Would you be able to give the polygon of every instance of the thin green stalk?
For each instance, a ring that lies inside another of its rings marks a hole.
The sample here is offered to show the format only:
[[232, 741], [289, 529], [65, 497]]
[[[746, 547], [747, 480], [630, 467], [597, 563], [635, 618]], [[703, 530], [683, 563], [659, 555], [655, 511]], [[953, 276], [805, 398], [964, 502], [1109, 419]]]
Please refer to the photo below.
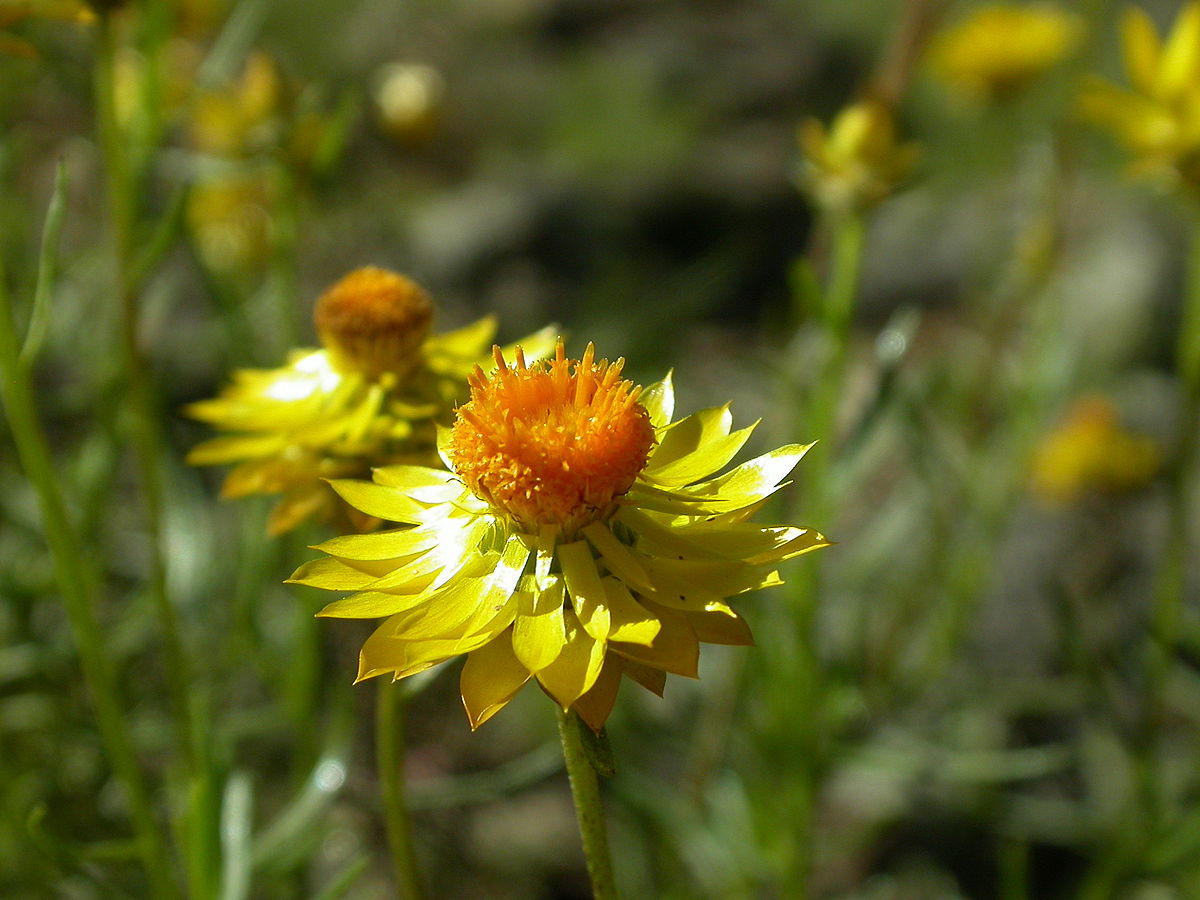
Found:
[[376, 715], [376, 760], [383, 798], [386, 832], [398, 889], [398, 897], [408, 900], [419, 900], [424, 894], [418, 874], [406, 797], [406, 783], [404, 771], [405, 733], [405, 700], [403, 687], [399, 684], [381, 679], [378, 684]]
[[148, 787], [137, 763], [125, 713], [92, 604], [98, 579], [87, 563], [84, 548], [67, 515], [48, 443], [39, 418], [27, 367], [22, 364], [4, 279], [0, 272], [0, 390], [9, 424], [24, 470], [37, 492], [46, 540], [52, 556], [84, 676], [95, 706], [101, 738], [116, 778], [124, 789], [141, 859], [154, 897], [165, 898], [180, 896], [171, 876], [170, 856], [152, 809]]
[[587, 756], [581, 739], [580, 728], [584, 727], [574, 712], [565, 712], [556, 706], [560, 737], [593, 893], [594, 900], [616, 900], [617, 894], [608, 844], [606, 825], [599, 792], [598, 776]]
[[118, 36], [114, 19], [110, 12], [100, 15], [95, 80], [97, 127], [102, 145], [115, 253], [116, 289], [120, 310], [120, 341], [126, 388], [130, 402], [132, 442], [140, 478], [150, 553], [150, 591], [162, 633], [168, 686], [172, 701], [179, 750], [193, 772], [197, 764], [197, 749], [193, 740], [192, 711], [189, 699], [190, 671], [175, 613], [168, 594], [166, 560], [163, 548], [163, 489], [160, 462], [164, 457], [151, 379], [138, 342], [139, 312], [138, 286], [135, 280], [135, 240], [137, 184], [117, 113], [115, 80]]
[[[792, 582], [791, 622], [775, 636], [765, 664], [785, 673], [789, 689], [776, 697], [773, 716], [778, 730], [773, 744], [773, 764], [787, 768], [787, 777], [773, 784], [771, 805], [781, 826], [773, 829], [783, 882], [796, 897], [806, 897], [812, 862], [814, 805], [828, 723], [824, 703], [823, 676], [816, 648], [815, 617], [822, 584], [821, 559], [806, 560]], [[865, 233], [863, 217], [851, 213], [829, 223], [830, 256], [819, 312], [827, 341], [825, 361], [819, 378], [802, 407], [805, 435], [819, 440], [796, 470], [801, 489], [792, 493], [804, 521], [828, 528], [836, 500], [831, 474], [839, 400], [843, 394], [855, 306], [858, 293]]]
[[[1199, 216], [1193, 222], [1192, 245], [1181, 326], [1177, 347], [1177, 368], [1180, 381], [1179, 437], [1173, 467], [1168, 473], [1169, 499], [1168, 532], [1159, 567], [1153, 606], [1147, 677], [1147, 724], [1149, 732], [1145, 752], [1151, 754], [1157, 751], [1157, 738], [1167, 714], [1167, 697], [1170, 669], [1178, 643], [1182, 609], [1187, 590], [1187, 561], [1196, 541], [1191, 507], [1197, 476], [1197, 454], [1200, 449], [1200, 220]], [[1151, 777], [1155, 769], [1152, 758], [1142, 760], [1147, 776], [1145, 788], [1152, 820], [1158, 817], [1161, 780]]]

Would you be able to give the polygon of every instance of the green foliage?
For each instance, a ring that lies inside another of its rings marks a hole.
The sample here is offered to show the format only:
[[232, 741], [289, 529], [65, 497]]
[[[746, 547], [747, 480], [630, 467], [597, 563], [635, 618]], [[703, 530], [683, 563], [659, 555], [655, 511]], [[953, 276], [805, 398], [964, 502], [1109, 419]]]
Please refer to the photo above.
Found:
[[[587, 881], [548, 701], [529, 690], [474, 735], [465, 726], [451, 662], [376, 698], [373, 684], [352, 685], [363, 628], [313, 617], [325, 599], [281, 583], [330, 529], [267, 538], [267, 500], [218, 501], [220, 474], [182, 463], [206, 433], [178, 410], [216, 391], [234, 368], [280, 364], [289, 348], [311, 344], [310, 307], [325, 285], [361, 264], [407, 270], [440, 300], [443, 329], [497, 312], [504, 342], [556, 320], [576, 349], [590, 339], [644, 383], [672, 368], [683, 412], [733, 400], [743, 425], [762, 415], [755, 448], [820, 440], [777, 499], [776, 518], [819, 528], [839, 545], [787, 565], [787, 586], [736, 599], [760, 646], [705, 648], [699, 683], [670, 679], [664, 700], [624, 692], [602, 737], [583, 731], [584, 750], [603, 780], [617, 880], [625, 897], [1188, 898], [1200, 880], [1200, 724], [1196, 461], [1200, 412], [1200, 255], [1194, 196], [1157, 196], [1125, 182], [1119, 159], [1072, 114], [1080, 71], [1119, 77], [1104, 48], [1116, 26], [1104, 3], [1087, 5], [1089, 42], [1075, 57], [999, 107], [957, 106], [920, 65], [906, 76], [897, 129], [926, 149], [907, 185], [862, 216], [834, 218], [808, 206], [795, 183], [797, 122], [855, 99], [907, 4], [575, 2], [305, 3], [142, 0], [84, 23], [36, 16], [6, 25], [0, 40], [0, 333], [4, 421], [0, 457], [0, 896], [22, 900], [48, 897], [381, 898], [394, 896], [406, 841], [432, 897], [582, 897]], [[1135, 484], [1094, 483], [1050, 499], [1030, 488], [1050, 437], [1067, 447], [1051, 474], [1096, 450], [1068, 413], [1083, 395], [1111, 400], [1122, 429], [1152, 439], [1160, 465]], [[393, 61], [434, 67], [447, 87], [419, 117], [384, 128], [373, 105], [376, 72]], [[256, 52], [272, 60], [250, 80]]]

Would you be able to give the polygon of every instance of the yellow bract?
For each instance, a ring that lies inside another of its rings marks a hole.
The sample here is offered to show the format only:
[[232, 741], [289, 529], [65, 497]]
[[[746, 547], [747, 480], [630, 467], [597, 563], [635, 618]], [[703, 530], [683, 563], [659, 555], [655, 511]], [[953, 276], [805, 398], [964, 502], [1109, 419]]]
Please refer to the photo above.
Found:
[[[456, 474], [413, 465], [376, 469], [373, 482], [337, 481], [332, 485], [345, 501], [362, 512], [408, 526], [398, 530], [339, 538], [317, 546], [328, 556], [300, 567], [291, 580], [324, 589], [356, 592], [325, 607], [321, 615], [350, 618], [387, 617], [361, 649], [358, 679], [386, 674], [398, 679], [467, 653], [459, 686], [472, 728], [487, 720], [532, 679], [564, 709], [574, 709], [594, 730], [602, 727], [613, 706], [622, 675], [661, 695], [667, 672], [696, 677], [700, 643], [751, 644], [747, 624], [725, 601], [732, 596], [779, 583], [778, 563], [828, 544], [820, 534], [802, 527], [753, 525], [747, 519], [777, 489], [808, 448], [791, 444], [714, 477], [742, 447], [751, 429], [732, 432], [728, 408], [709, 409], [672, 423], [673, 389], [669, 378], [639, 393], [637, 403], [654, 429], [655, 443], [627, 491], [573, 534], [566, 534], [553, 513], [541, 521], [519, 520], [473, 493]], [[519, 374], [520, 366], [492, 377], [503, 381]], [[575, 371], [589, 371], [579, 360], [570, 362]], [[585, 402], [577, 408], [582, 417], [592, 412]], [[549, 363], [540, 372], [559, 371]]]
[[1082, 115], [1109, 130], [1124, 144], [1133, 157], [1132, 174], [1157, 179], [1167, 187], [1200, 185], [1200, 2], [1189, 2], [1183, 7], [1165, 44], [1145, 12], [1135, 6], [1127, 10], [1121, 27], [1125, 66], [1131, 89], [1124, 89], [1094, 77], [1088, 82], [1079, 100]]
[[888, 196], [915, 165], [919, 152], [916, 144], [898, 144], [892, 112], [885, 104], [871, 100], [864, 100], [847, 107], [838, 114], [829, 129], [816, 119], [807, 119], [799, 130], [799, 141], [803, 156], [800, 174], [801, 185], [810, 192], [821, 207], [838, 214], [868, 208]]
[[933, 72], [948, 85], [974, 101], [992, 103], [1005, 99], [1027, 86], [1031, 81], [1061, 61], [1077, 47], [1082, 37], [1083, 27], [1079, 17], [1051, 5], [992, 4], [980, 7], [962, 20], [942, 30], [931, 43], [928, 60]]
[[[436, 426], [449, 424], [454, 405], [464, 399], [467, 375], [485, 359], [497, 325], [490, 316], [456, 331], [424, 337], [414, 349], [391, 333], [383, 343], [403, 354], [386, 370], [377, 352], [366, 369], [348, 360], [344, 349], [295, 350], [281, 369], [236, 371], [232, 383], [216, 398], [191, 404], [186, 413], [229, 433], [196, 446], [187, 458], [194, 465], [237, 464], [224, 481], [223, 495], [284, 494], [267, 523], [270, 534], [283, 533], [312, 516], [326, 517], [340, 510], [349, 514], [353, 526], [362, 528], [370, 521], [337, 501], [324, 479], [366, 477], [373, 466], [403, 463], [437, 465]], [[400, 277], [369, 268], [348, 275], [334, 289], [365, 283], [376, 287], [383, 276]], [[553, 329], [545, 329], [523, 341], [532, 355], [541, 356], [553, 346]]]
[[1055, 504], [1073, 502], [1089, 492], [1108, 492], [1126, 490], [1145, 484], [1157, 471], [1160, 460], [1160, 451], [1155, 441], [1148, 437], [1131, 434], [1121, 428], [1115, 407], [1105, 397], [1087, 396], [1074, 405], [1061, 425], [1047, 436], [1036, 450], [1032, 467], [1032, 487], [1041, 498]]

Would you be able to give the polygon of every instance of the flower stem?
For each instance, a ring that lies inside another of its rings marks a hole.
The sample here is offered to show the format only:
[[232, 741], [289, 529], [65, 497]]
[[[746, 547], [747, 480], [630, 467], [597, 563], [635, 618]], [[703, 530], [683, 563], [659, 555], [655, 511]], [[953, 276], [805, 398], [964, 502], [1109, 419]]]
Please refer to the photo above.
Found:
[[405, 733], [405, 700], [403, 687], [399, 684], [381, 679], [378, 685], [376, 713], [376, 763], [382, 791], [386, 831], [398, 889], [398, 897], [408, 900], [418, 900], [424, 895], [417, 869], [406, 797], [406, 783], [404, 771]]
[[615, 900], [617, 896], [603, 809], [600, 798], [597, 774], [586, 755], [580, 735], [581, 722], [574, 712], [565, 712], [556, 706], [560, 736], [579, 826], [589, 875], [595, 900]]
[[21, 462], [38, 498], [46, 541], [49, 547], [85, 679], [95, 705], [101, 739], [115, 775], [124, 790], [140, 857], [148, 878], [152, 896], [159, 898], [178, 897], [178, 890], [172, 879], [169, 853], [153, 811], [149, 790], [138, 764], [115, 676], [105, 650], [106, 644], [92, 607], [98, 578], [87, 561], [87, 555], [66, 512], [49, 445], [39, 419], [28, 368], [22, 363], [3, 276], [0, 272], [0, 395]]

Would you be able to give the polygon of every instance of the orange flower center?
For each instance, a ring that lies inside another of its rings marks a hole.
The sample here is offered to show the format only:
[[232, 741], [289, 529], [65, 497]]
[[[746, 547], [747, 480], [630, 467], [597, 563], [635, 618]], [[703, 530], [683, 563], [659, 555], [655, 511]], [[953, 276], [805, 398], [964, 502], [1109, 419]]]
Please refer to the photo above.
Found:
[[644, 467], [655, 438], [647, 410], [636, 399], [641, 389], [619, 376], [625, 360], [594, 362], [594, 346], [589, 344], [581, 360], [567, 360], [561, 339], [554, 360], [526, 364], [521, 348], [516, 349], [516, 363], [510, 368], [498, 347], [492, 350], [498, 369], [489, 379], [478, 366], [470, 378], [471, 400], [459, 408], [446, 452], [455, 470], [472, 492], [532, 534], [542, 525], [559, 525], [566, 538], [572, 538], [578, 529], [615, 511], [617, 499], [626, 492]]
[[401, 377], [416, 368], [421, 359], [420, 348], [429, 333], [433, 314], [433, 305], [427, 293], [418, 285], [404, 276], [376, 267], [365, 267], [351, 272], [326, 291], [317, 302], [314, 319], [318, 335], [339, 368], [361, 371], [374, 378], [389, 372]]

